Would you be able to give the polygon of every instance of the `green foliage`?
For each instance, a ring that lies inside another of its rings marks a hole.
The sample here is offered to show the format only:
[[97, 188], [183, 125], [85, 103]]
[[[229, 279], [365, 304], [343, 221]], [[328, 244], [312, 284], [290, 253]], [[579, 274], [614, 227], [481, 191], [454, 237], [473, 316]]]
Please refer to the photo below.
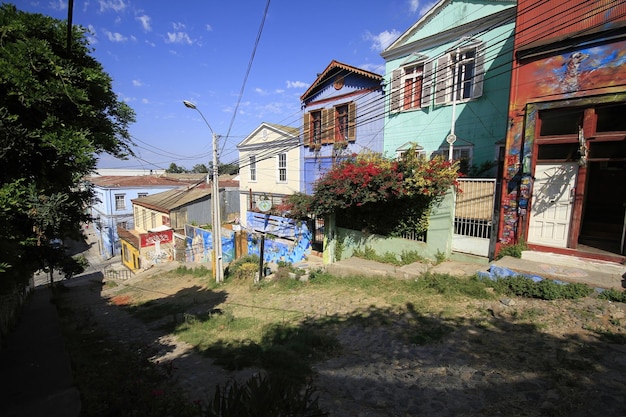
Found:
[[425, 258], [415, 251], [404, 251], [399, 255], [390, 252], [386, 252], [382, 255], [379, 255], [372, 247], [367, 246], [362, 249], [357, 249], [353, 251], [353, 256], [368, 260], [400, 266], [418, 262], [424, 262]]
[[493, 282], [493, 286], [496, 291], [507, 294], [530, 298], [534, 298], [547, 300], [566, 299], [573, 299], [582, 298], [588, 296], [593, 292], [592, 288], [585, 284], [575, 283], [565, 284], [546, 279], [536, 282], [529, 278], [521, 276], [516, 276], [512, 277], [502, 277]]
[[276, 208], [277, 214], [290, 218], [301, 220], [306, 220], [311, 212], [312, 203], [313, 197], [306, 194], [298, 192], [290, 195], [285, 198], [282, 204], [278, 205]]
[[311, 206], [316, 214], [321, 215], [336, 213], [338, 226], [358, 230], [365, 230], [371, 233], [398, 236], [404, 233], [423, 233], [428, 228], [428, 216], [430, 209], [451, 187], [457, 185], [458, 166], [438, 157], [430, 160], [416, 156], [415, 147], [406, 152], [406, 157], [400, 160], [388, 159], [379, 154], [372, 153], [356, 155], [346, 158], [336, 165], [317, 181]]
[[191, 275], [195, 277], [205, 277], [211, 275], [211, 270], [203, 266], [193, 268], [189, 268], [183, 265], [176, 267], [174, 272], [178, 275]]
[[330, 415], [319, 408], [318, 401], [314, 388], [307, 384], [304, 388], [294, 384], [288, 379], [274, 376], [258, 375], [252, 377], [243, 384], [239, 384], [235, 381], [228, 384], [224, 387], [219, 386], [213, 399], [203, 414], [207, 417], [247, 417], [264, 416], [287, 417], [313, 417]]
[[244, 279], [253, 278], [256, 272], [258, 275], [260, 259], [258, 255], [246, 255], [234, 261], [229, 264], [225, 271], [225, 277], [230, 278], [240, 279]]
[[169, 166], [165, 171], [165, 172], [170, 173], [185, 173], [189, 172], [186, 168], [182, 166], [178, 166], [178, 165], [172, 162]]
[[517, 258], [521, 258], [522, 252], [528, 249], [526, 242], [522, 241], [514, 244], [506, 245], [502, 246], [498, 252], [496, 259], [500, 259], [505, 256], [509, 256]]
[[626, 292], [613, 289], [609, 289], [603, 291], [598, 294], [598, 298], [609, 301], [616, 302], [626, 303]]
[[91, 55], [85, 27], [73, 26], [71, 48], [67, 48], [67, 23], [47, 16], [18, 11], [13, 5], [4, 4], [0, 6], [0, 111], [0, 129], [2, 133], [0, 185], [0, 261], [11, 266], [0, 279], [18, 281], [26, 280], [36, 270], [45, 267], [63, 270], [70, 276], [80, 270], [80, 264], [63, 251], [51, 250], [49, 242], [54, 238], [82, 240], [81, 223], [91, 220], [84, 209], [90, 205], [93, 197], [90, 185], [83, 182], [83, 178], [94, 172], [99, 154], [106, 153], [122, 158], [132, 154], [128, 125], [134, 121], [134, 112], [113, 93], [111, 78]]
[[432, 291], [437, 294], [447, 296], [455, 296], [462, 295], [479, 299], [487, 299], [491, 297], [484, 282], [473, 277], [472, 278], [458, 277], [447, 274], [435, 274], [427, 273], [415, 282], [416, 289], [421, 291], [425, 290]]

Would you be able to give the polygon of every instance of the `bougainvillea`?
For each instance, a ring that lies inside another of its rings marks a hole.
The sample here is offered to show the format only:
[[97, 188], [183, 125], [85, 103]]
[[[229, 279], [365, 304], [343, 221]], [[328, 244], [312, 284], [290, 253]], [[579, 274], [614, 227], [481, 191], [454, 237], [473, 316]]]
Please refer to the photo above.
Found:
[[379, 154], [367, 154], [353, 155], [337, 164], [316, 183], [311, 208], [317, 215], [337, 214], [338, 224], [352, 228], [367, 229], [371, 232], [396, 235], [406, 232], [423, 232], [427, 227], [427, 216], [433, 204], [445, 195], [451, 186], [457, 187], [458, 165], [437, 157], [430, 160], [419, 156], [413, 148], [405, 153], [406, 157], [396, 160], [388, 159]]

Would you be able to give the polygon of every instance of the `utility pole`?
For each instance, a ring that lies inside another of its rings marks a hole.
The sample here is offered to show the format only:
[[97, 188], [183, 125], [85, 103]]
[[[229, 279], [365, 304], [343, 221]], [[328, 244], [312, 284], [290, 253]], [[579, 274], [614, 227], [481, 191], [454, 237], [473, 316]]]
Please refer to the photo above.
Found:
[[224, 279], [221, 231], [221, 214], [219, 190], [218, 154], [218, 136], [213, 131], [207, 120], [194, 103], [184, 100], [183, 104], [188, 108], [195, 110], [199, 113], [212, 134], [213, 159], [212, 176], [212, 191], [211, 195], [212, 209], [212, 228], [213, 250], [213, 254], [214, 274], [216, 283], [222, 283]]

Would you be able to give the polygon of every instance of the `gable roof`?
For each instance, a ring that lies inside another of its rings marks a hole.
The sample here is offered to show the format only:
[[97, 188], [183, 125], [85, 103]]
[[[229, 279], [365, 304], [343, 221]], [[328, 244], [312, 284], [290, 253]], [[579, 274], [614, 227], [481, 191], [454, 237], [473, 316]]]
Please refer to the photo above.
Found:
[[104, 188], [134, 188], [156, 186], [162, 186], [181, 187], [198, 182], [194, 180], [180, 180], [161, 176], [149, 175], [143, 176], [102, 176], [88, 177], [87, 180], [96, 186]]
[[[514, 20], [514, 7], [518, 2], [515, 0], [485, 0], [479, 1], [473, 0], [438, 0], [422, 17], [381, 52], [381, 56], [386, 59], [395, 54], [394, 50], [407, 44], [412, 37], [426, 26], [446, 8], [453, 3], [462, 3], [475, 4], [479, 3], [492, 4], [502, 4], [503, 7], [513, 7], [510, 11], [503, 10], [498, 12], [508, 16], [513, 13]], [[486, 16], [461, 22], [454, 27], [448, 28], [433, 36], [440, 37], [442, 33], [450, 32], [451, 38], [463, 36], [467, 31], [467, 27], [471, 27], [478, 22], [485, 20], [490, 21], [492, 25], [494, 22], [493, 15]]]
[[276, 140], [268, 141], [268, 143], [262, 146], [278, 146], [286, 142], [290, 142], [294, 140], [299, 140], [300, 129], [298, 127], [294, 127], [266, 122], [263, 122], [241, 141], [237, 146], [238, 149], [246, 146], [251, 141], [265, 128], [272, 130], [282, 136], [283, 138]]
[[323, 72], [318, 75], [315, 81], [300, 98], [302, 102], [314, 93], [324, 84], [329, 80], [333, 78], [340, 73], [349, 72], [378, 81], [382, 81], [382, 75], [381, 75], [368, 71], [349, 65], [340, 62], [333, 59]]
[[212, 194], [211, 189], [207, 188], [201, 188], [198, 187], [190, 189], [180, 189], [170, 190], [130, 200], [134, 203], [132, 204], [163, 212], [169, 212], [199, 200], [205, 199]]

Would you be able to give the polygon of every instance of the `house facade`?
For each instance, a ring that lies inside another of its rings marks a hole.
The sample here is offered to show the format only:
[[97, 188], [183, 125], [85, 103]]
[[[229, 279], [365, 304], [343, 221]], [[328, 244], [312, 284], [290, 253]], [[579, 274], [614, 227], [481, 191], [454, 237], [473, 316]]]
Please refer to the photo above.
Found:
[[259, 206], [264, 209], [264, 204], [268, 207], [275, 207], [280, 204], [286, 196], [300, 191], [300, 141], [298, 128], [263, 122], [238, 145], [240, 166], [239, 177], [239, 208], [241, 221], [245, 226], [248, 212], [259, 210]]
[[176, 179], [152, 175], [146, 176], [103, 176], [91, 177], [87, 179], [93, 186], [94, 196], [91, 208], [93, 223], [97, 237], [101, 256], [108, 259], [119, 254], [121, 248], [117, 228], [132, 229], [134, 225], [132, 199], [181, 187], [187, 184]]
[[507, 125], [507, 114], [504, 110], [508, 105], [513, 36], [515, 20], [515, 1], [482, 1], [440, 0], [428, 12], [380, 54], [386, 61], [385, 89], [386, 95], [385, 106], [384, 151], [387, 156], [397, 156], [406, 150], [411, 143], [417, 144], [418, 150], [428, 156], [437, 155], [461, 161], [461, 170], [468, 174], [471, 168], [482, 176], [496, 177], [495, 163], [503, 152]]
[[515, 55], [512, 73], [511, 100], [508, 112], [509, 127], [507, 137], [499, 228], [499, 246], [526, 241], [533, 249], [623, 262], [625, 251], [626, 219], [626, 60], [626, 2], [592, 2], [577, 0], [562, 3], [533, 0], [519, 0], [515, 39]]
[[134, 228], [130, 230], [123, 228], [118, 228], [118, 234], [120, 238], [122, 263], [132, 271], [149, 267], [156, 263], [174, 260], [184, 260], [186, 244], [185, 225], [192, 223], [203, 225], [211, 223], [211, 213], [210, 206], [211, 190], [207, 187], [198, 186], [191, 188], [180, 188], [140, 197], [132, 200]]
[[354, 153], [383, 151], [383, 121], [384, 101], [381, 75], [338, 62], [333, 60], [317, 78], [301, 97], [301, 105], [303, 109], [303, 145], [301, 161], [302, 169], [300, 190], [308, 194], [312, 194], [315, 181], [331, 168], [333, 164], [343, 156]]

